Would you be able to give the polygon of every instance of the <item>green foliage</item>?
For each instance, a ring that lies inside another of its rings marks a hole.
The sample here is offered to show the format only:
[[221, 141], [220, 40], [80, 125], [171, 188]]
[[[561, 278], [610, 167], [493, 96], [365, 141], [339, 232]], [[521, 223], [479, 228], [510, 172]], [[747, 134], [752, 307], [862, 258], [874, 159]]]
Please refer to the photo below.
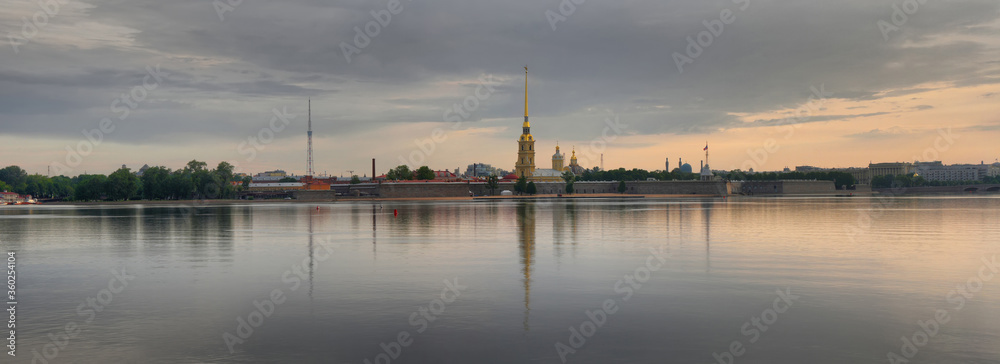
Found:
[[79, 180], [75, 187], [74, 196], [74, 200], [85, 201], [90, 201], [103, 199], [106, 194], [106, 185], [107, 177], [103, 175], [82, 175], [75, 177]]
[[207, 167], [207, 163], [201, 161], [193, 160], [189, 162], [188, 162], [185, 168], [185, 171], [192, 172], [198, 171], [201, 170], [205, 170]]
[[414, 176], [412, 172], [410, 171], [408, 166], [404, 165], [400, 165], [393, 169], [392, 169], [387, 173], [386, 178], [389, 180], [412, 180]]
[[564, 171], [561, 177], [568, 183], [569, 183], [573, 182], [576, 178], [575, 174], [569, 171]]
[[58, 198], [69, 198], [73, 196], [74, 192], [74, 186], [72, 181], [69, 177], [63, 176], [56, 176], [51, 178], [52, 184], [51, 197]]
[[52, 197], [53, 183], [48, 177], [36, 174], [28, 175], [23, 186], [19, 192], [23, 194], [28, 194], [37, 197]]
[[148, 168], [140, 179], [142, 184], [143, 198], [150, 200], [157, 200], [168, 199], [171, 194], [168, 184], [171, 172], [166, 167], [159, 166]]
[[[572, 194], [574, 190], [573, 184], [576, 179], [576, 175], [569, 171], [564, 171], [561, 177], [566, 181], [565, 190], [567, 194]], [[596, 166], [594, 170], [597, 170]]]
[[526, 177], [521, 176], [523, 177], [518, 178], [514, 188], [516, 193], [520, 194], [526, 192], [527, 188], [527, 182]]
[[435, 178], [434, 171], [427, 166], [420, 166], [415, 172], [415, 179], [420, 180], [431, 180]]
[[490, 194], [493, 195], [495, 194], [495, 190], [500, 187], [499, 186], [499, 180], [498, 176], [494, 174], [488, 177], [486, 186], [491, 190]]
[[627, 186], [625, 182], [626, 181], [619, 181], [618, 187], [617, 188], [618, 192], [624, 194], [627, 190]]
[[695, 173], [684, 173], [675, 168], [672, 172], [658, 171], [649, 171], [638, 169], [627, 170], [623, 168], [613, 170], [601, 171], [598, 167], [591, 170], [585, 170], [583, 174], [575, 179], [582, 181], [644, 181], [651, 177], [661, 181], [678, 180], [695, 180], [699, 179], [699, 175]]
[[186, 172], [183, 170], [178, 170], [173, 172], [169, 175], [164, 183], [165, 188], [167, 192], [167, 199], [187, 199], [192, 195], [195, 189], [191, 174]]
[[[120, 169], [108, 176], [100, 175], [81, 175], [71, 178], [63, 176], [49, 177], [38, 175], [28, 175], [16, 165], [0, 169], [0, 189], [45, 198], [71, 198], [76, 200], [87, 201], [106, 199], [115, 200], [126, 200], [139, 197], [147, 199], [228, 198], [235, 197], [235, 189], [228, 181], [240, 180], [233, 176], [234, 166], [227, 162], [220, 162], [214, 170], [206, 170], [207, 163], [193, 160], [182, 169], [174, 171], [161, 166], [152, 167], [146, 170], [140, 179], [126, 168]], [[17, 183], [19, 187], [12, 186], [8, 180]], [[251, 181], [248, 177], [244, 179], [245, 185]]]
[[26, 172], [18, 166], [13, 165], [0, 169], [0, 181], [5, 182], [14, 192], [23, 193], [24, 186], [27, 180], [28, 176]]
[[113, 201], [128, 200], [136, 196], [139, 189], [140, 183], [139, 178], [130, 172], [129, 168], [120, 168], [107, 177], [106, 181], [105, 192], [108, 198]]
[[297, 179], [293, 177], [284, 177], [277, 182], [282, 183], [289, 183], [298, 182], [298, 179]]
[[250, 176], [246, 176], [242, 178], [242, 188], [245, 190], [249, 188], [249, 184], [252, 182], [252, 178]]
[[357, 184], [361, 183], [361, 182], [360, 178], [356, 175], [352, 175], [350, 182], [350, 184]]
[[530, 195], [533, 195], [537, 193], [537, 188], [534, 182], [528, 182], [526, 186], [526, 188], [525, 192]]

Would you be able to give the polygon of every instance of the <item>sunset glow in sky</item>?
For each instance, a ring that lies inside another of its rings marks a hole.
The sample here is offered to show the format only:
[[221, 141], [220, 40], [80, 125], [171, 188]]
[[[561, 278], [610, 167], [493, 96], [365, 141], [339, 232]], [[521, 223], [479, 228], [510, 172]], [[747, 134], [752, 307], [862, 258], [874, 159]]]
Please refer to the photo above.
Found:
[[[899, 14], [905, 1], [857, 0], [832, 2], [755, 0], [582, 2], [561, 1], [414, 1], [264, 2], [247, 0], [231, 7], [223, 1], [67, 1], [44, 13], [45, 2], [2, 0], [0, 18], [0, 166], [16, 164], [34, 174], [56, 165], [53, 174], [109, 173], [124, 164], [134, 169], [146, 164], [178, 168], [191, 159], [238, 164], [242, 172], [282, 169], [298, 174], [305, 173], [306, 101], [311, 97], [316, 170], [332, 174], [370, 174], [371, 157], [378, 159], [378, 174], [401, 163], [448, 170], [479, 162], [513, 170], [523, 113], [523, 65], [528, 64], [532, 134], [537, 138], [538, 164], [546, 167], [557, 141], [567, 155], [574, 146], [584, 167], [599, 165], [602, 152], [606, 168], [662, 169], [666, 157], [674, 169], [678, 158], [697, 166], [707, 140], [713, 169], [779, 170], [787, 166], [853, 167], [870, 163], [934, 159], [950, 163], [993, 163], [1000, 155], [1000, 3], [994, 0], [930, 1]], [[103, 117], [112, 121], [98, 144], [87, 141], [84, 131], [100, 130]], [[675, 54], [691, 56], [689, 39], [703, 42], [690, 62], [678, 67]], [[275, 109], [292, 114], [287, 125], [271, 122]], [[377, 35], [359, 37], [355, 27], [363, 32], [378, 27]], [[89, 153], [81, 153], [80, 144], [94, 144]], [[157, 77], [145, 77], [158, 67]]]

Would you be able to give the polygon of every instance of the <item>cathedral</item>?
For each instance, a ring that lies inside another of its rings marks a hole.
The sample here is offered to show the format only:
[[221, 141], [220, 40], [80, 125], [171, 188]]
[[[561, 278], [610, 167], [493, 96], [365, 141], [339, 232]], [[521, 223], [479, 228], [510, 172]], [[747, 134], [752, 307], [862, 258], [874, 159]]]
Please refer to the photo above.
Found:
[[515, 165], [515, 173], [519, 178], [524, 177], [529, 181], [540, 182], [563, 182], [562, 174], [568, 171], [580, 176], [584, 169], [578, 165], [578, 161], [575, 153], [575, 147], [573, 150], [569, 166], [565, 165], [565, 156], [560, 151], [558, 144], [556, 146], [556, 151], [552, 158], [552, 169], [547, 169], [535, 168], [535, 141], [530, 132], [530, 126], [528, 113], [527, 78], [527, 67], [525, 67], [525, 100], [524, 121], [522, 127], [522, 134], [519, 139], [518, 143], [519, 147], [518, 155], [518, 159]]

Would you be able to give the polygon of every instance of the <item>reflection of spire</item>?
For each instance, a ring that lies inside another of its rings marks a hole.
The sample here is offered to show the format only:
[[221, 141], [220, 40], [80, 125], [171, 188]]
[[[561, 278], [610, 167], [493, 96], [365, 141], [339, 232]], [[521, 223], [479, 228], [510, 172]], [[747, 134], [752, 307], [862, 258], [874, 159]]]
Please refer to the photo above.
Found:
[[524, 302], [525, 306], [524, 319], [523, 325], [525, 332], [529, 330], [530, 294], [531, 272], [532, 268], [535, 238], [535, 226], [534, 205], [530, 203], [523, 203], [517, 207], [517, 221], [519, 228], [520, 247], [523, 269], [525, 296]]
[[374, 204], [372, 206], [372, 227], [373, 249], [373, 258], [374, 260], [377, 256], [377, 252], [376, 247], [377, 247], [376, 240], [376, 208]]
[[308, 225], [308, 251], [309, 265], [308, 269], [309, 275], [309, 290], [308, 294], [310, 298], [312, 302], [314, 284], [313, 283], [314, 259], [313, 258], [314, 245], [313, 238], [313, 210], [310, 210]]

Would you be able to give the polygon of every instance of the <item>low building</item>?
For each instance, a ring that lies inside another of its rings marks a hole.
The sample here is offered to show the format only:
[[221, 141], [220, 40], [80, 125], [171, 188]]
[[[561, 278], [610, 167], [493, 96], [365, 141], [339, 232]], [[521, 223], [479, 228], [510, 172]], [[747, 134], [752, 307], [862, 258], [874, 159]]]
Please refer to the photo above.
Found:
[[460, 179], [457, 174], [450, 172], [452, 171], [445, 170], [441, 171], [434, 171], [435, 178], [432, 180], [437, 181], [456, 181]]
[[942, 161], [934, 161], [932, 162], [918, 162], [914, 164], [916, 174], [928, 181], [978, 181], [990, 175], [992, 165], [980, 164], [979, 165], [971, 164], [943, 165]]
[[487, 177], [495, 173], [498, 170], [489, 164], [479, 163], [468, 165], [464, 174], [465, 176], [470, 177]]
[[913, 173], [913, 164], [906, 162], [895, 162], [891, 163], [876, 163], [874, 164], [870, 163], [868, 167], [871, 178], [883, 176], [888, 176], [905, 175]]
[[[270, 183], [249, 183], [249, 191], [276, 191], [297, 190], [306, 189], [305, 184], [300, 182], [287, 182], [281, 183], [274, 182]], [[327, 184], [327, 190], [329, 187]]]
[[4, 191], [5, 192], [0, 192], [0, 203], [8, 204], [12, 204], [17, 203], [21, 201], [20, 195], [16, 193]]

